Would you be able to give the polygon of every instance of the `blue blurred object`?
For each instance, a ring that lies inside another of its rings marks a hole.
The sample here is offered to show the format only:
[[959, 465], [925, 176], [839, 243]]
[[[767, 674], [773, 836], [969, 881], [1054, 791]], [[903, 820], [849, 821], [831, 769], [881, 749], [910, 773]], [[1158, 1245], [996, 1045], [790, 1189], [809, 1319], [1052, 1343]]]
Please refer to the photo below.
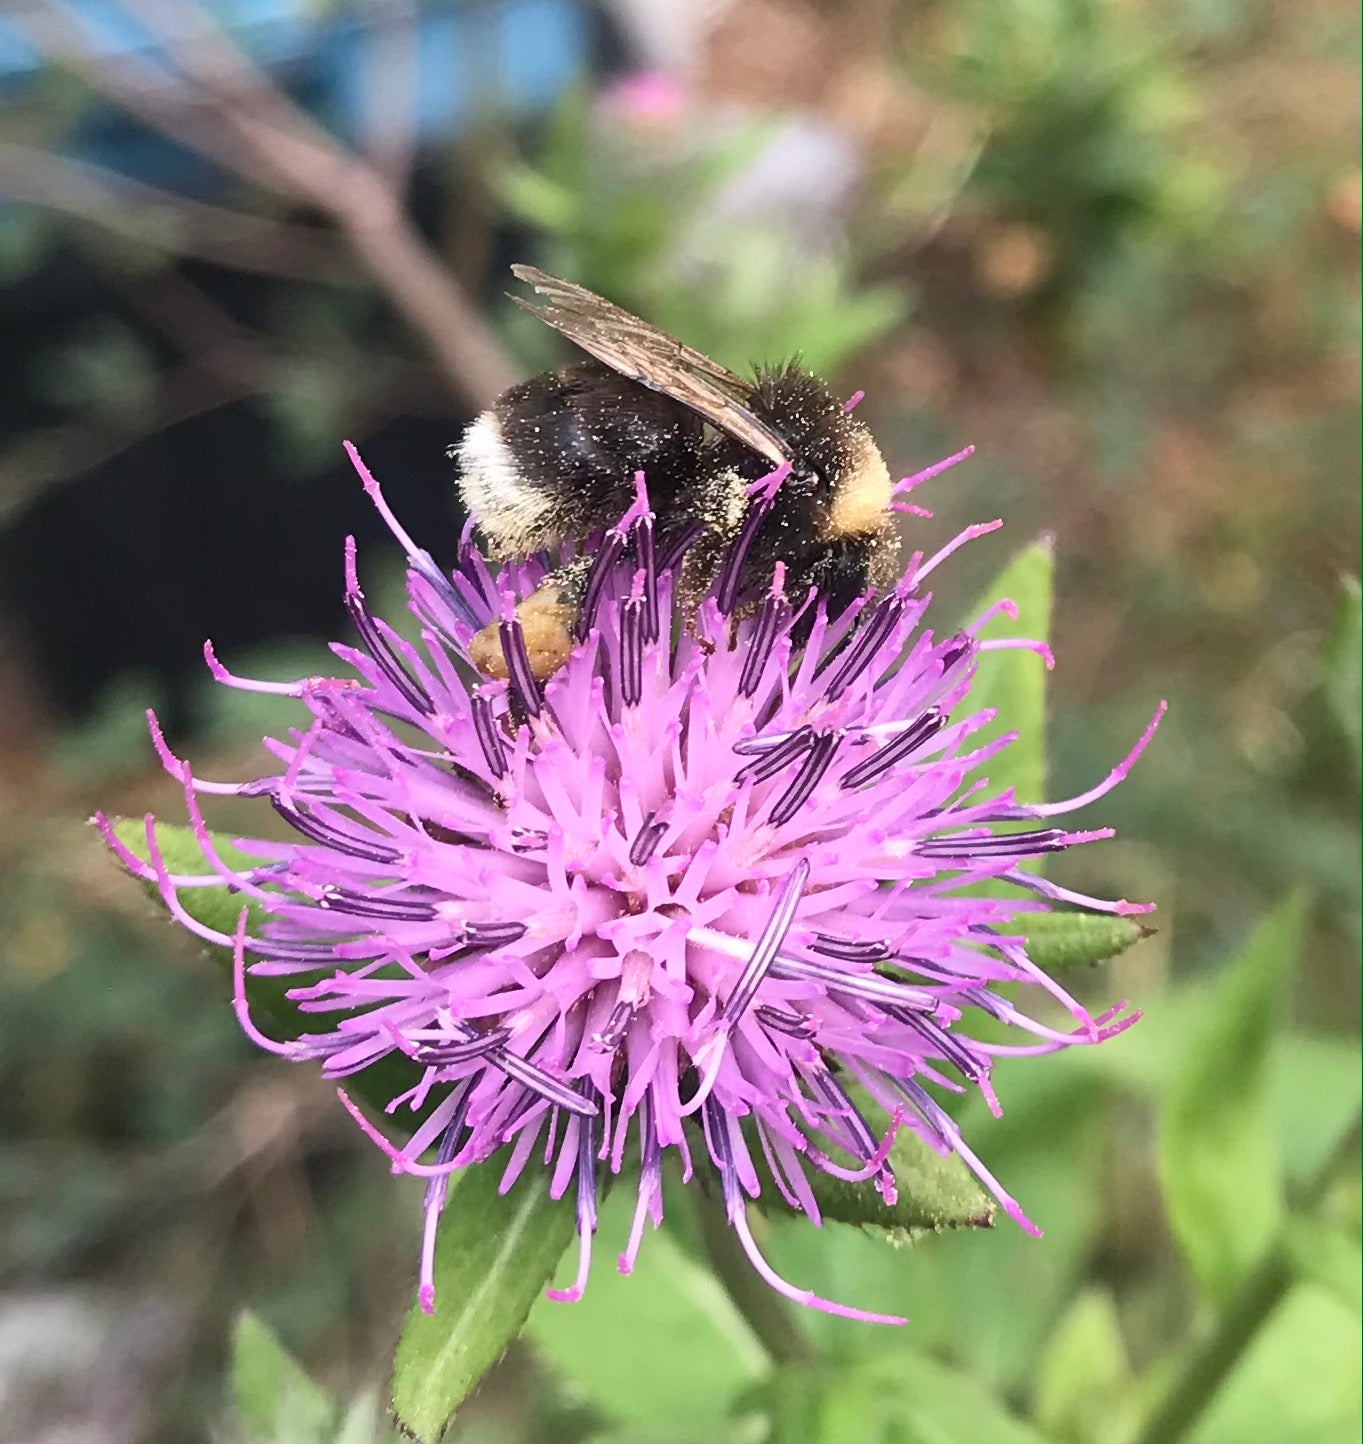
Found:
[[[375, 518], [338, 450], [302, 460], [290, 453], [264, 378], [258, 393], [208, 400], [169, 421], [99, 413], [72, 396], [63, 374], [89, 338], [114, 335], [139, 359], [153, 385], [202, 380], [139, 302], [164, 287], [155, 273], [123, 275], [116, 260], [92, 260], [78, 240], [83, 219], [43, 227], [40, 245], [25, 253], [26, 202], [0, 200], [0, 349], [17, 359], [0, 402], [0, 456], [20, 456], [23, 486], [0, 521], [0, 630], [12, 626], [54, 712], [80, 716], [124, 671], [140, 671], [161, 691], [172, 731], [187, 731], [195, 720], [203, 637], [212, 633], [231, 654], [286, 637], [328, 638], [343, 625], [336, 577], [343, 535], [374, 536]], [[421, 162], [442, 146], [487, 126], [526, 123], [554, 106], [566, 89], [610, 68], [622, 53], [609, 22], [588, 0], [354, 0], [200, 0], [244, 52], [338, 139], [376, 150], [390, 130], [415, 153], [408, 199], [411, 218], [438, 251], [450, 168]], [[353, 356], [392, 349], [388, 315], [362, 291], [311, 296], [305, 283], [244, 272], [210, 260], [171, 257], [172, 264], [234, 323], [268, 328], [285, 316], [278, 354], [314, 376], [307, 318], [323, 314], [354, 350], [335, 366], [349, 392], [335, 425], [361, 428], [366, 451], [407, 521], [436, 546], [457, 540], [459, 523], [445, 450], [467, 419], [460, 396], [411, 416], [392, 400], [371, 411]], [[187, 198], [236, 205], [241, 179], [95, 96], [73, 112], [49, 101], [45, 58], [24, 41], [17, 24], [0, 18], [0, 103], [66, 124], [45, 146]], [[116, 0], [69, 0], [92, 54], [174, 85], [180, 77], [146, 28]], [[23, 469], [20, 448], [31, 435], [81, 439], [92, 434], [94, 460]], [[511, 238], [492, 229], [483, 275], [504, 274]], [[2, 270], [9, 228], [20, 263]], [[80, 584], [54, 591], [74, 572]], [[171, 21], [185, 11], [166, 3]]]
[[[534, 113], [546, 109], [588, 69], [591, 57], [591, 7], [577, 0], [457, 0], [451, 3], [416, 3], [416, 91], [410, 113], [414, 140], [421, 146], [457, 136], [480, 116]], [[363, 127], [367, 107], [365, 51], [377, 27], [404, 21], [385, 18], [378, 4], [362, 15], [351, 7], [332, 9], [299, 0], [212, 0], [204, 6], [256, 62], [341, 138], [353, 140]], [[216, 190], [220, 174], [207, 163], [125, 119], [111, 108], [100, 107], [67, 139], [68, 152], [114, 168], [134, 178], [201, 195]], [[104, 0], [73, 0], [95, 52], [159, 67], [164, 64], [147, 31], [117, 4]], [[0, 100], [21, 94], [44, 67], [44, 60], [10, 22], [0, 19]]]

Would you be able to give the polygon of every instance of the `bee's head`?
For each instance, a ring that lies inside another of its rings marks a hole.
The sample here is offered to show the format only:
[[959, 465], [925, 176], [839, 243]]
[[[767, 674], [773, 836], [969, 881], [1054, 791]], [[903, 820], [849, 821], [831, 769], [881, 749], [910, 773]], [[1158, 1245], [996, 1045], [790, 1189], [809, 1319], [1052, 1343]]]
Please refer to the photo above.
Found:
[[828, 535], [877, 534], [888, 528], [891, 485], [888, 470], [873, 437], [821, 380], [793, 362], [782, 367], [758, 373], [755, 405], [789, 447], [793, 459], [790, 476], [791, 491], [815, 500], [825, 513], [824, 527]]

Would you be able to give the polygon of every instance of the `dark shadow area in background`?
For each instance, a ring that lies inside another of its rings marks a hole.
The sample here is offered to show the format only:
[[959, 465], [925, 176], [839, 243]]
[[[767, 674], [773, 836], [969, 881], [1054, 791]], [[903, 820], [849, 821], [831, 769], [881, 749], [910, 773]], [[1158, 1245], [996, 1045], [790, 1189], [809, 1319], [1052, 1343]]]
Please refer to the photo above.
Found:
[[[192, 698], [204, 681], [203, 644], [210, 637], [224, 657], [286, 639], [330, 640], [347, 635], [342, 604], [344, 537], [354, 535], [362, 549], [387, 535], [336, 440], [333, 465], [300, 464], [258, 396], [211, 406], [190, 418], [138, 438], [69, 479], [55, 479], [0, 528], [0, 625], [11, 637], [22, 677], [37, 685], [40, 710], [68, 723], [88, 717], [108, 688], [130, 672], [149, 678], [160, 697], [162, 719], [172, 737], [190, 736], [198, 723]], [[113, 318], [168, 370], [178, 361], [164, 336], [80, 249], [62, 242], [30, 274], [0, 287], [0, 354], [14, 358], [0, 395], [0, 455], [34, 426], [63, 426], [79, 419], [53, 404], [28, 360]], [[451, 561], [462, 521], [447, 451], [472, 413], [461, 398], [444, 393], [422, 397], [424, 415], [404, 415], [401, 395], [380, 400], [381, 415], [352, 435], [405, 525], [438, 559]], [[102, 106], [96, 122], [83, 125], [79, 148], [129, 175], [211, 201], [222, 198], [223, 179], [211, 166]], [[185, 260], [167, 269], [182, 274], [226, 314], [248, 326], [264, 319], [299, 284]], [[595, 5], [569, 4], [584, 32], [583, 77], [611, 77], [630, 64], [624, 42], [609, 18]], [[429, 240], [459, 202], [447, 167], [417, 158], [409, 197], [411, 215]], [[517, 228], [503, 227], [486, 238], [484, 302], [526, 250]], [[316, 105], [322, 84], [303, 63], [275, 76], [304, 106]], [[392, 344], [401, 331], [381, 306], [370, 305], [373, 338]], [[448, 136], [435, 135], [431, 154], [448, 145]]]

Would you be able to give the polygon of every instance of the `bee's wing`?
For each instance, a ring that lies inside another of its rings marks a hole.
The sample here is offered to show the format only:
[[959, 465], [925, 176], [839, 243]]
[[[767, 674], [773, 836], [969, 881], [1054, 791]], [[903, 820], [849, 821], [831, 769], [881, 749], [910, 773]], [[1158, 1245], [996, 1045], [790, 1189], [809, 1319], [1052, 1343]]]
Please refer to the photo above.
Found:
[[776, 466], [791, 461], [788, 445], [743, 403], [753, 394], [753, 386], [718, 363], [584, 287], [552, 277], [529, 265], [512, 265], [513, 274], [549, 299], [543, 305], [512, 296], [516, 303], [605, 364], [630, 379], [675, 399]]

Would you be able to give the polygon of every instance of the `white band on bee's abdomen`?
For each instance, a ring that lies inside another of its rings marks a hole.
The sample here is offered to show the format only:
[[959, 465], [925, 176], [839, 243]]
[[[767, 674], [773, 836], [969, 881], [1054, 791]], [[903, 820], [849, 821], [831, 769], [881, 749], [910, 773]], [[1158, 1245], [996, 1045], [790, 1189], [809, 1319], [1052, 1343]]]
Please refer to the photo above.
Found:
[[500, 424], [493, 410], [482, 412], [467, 428], [457, 450], [460, 492], [467, 511], [473, 515], [487, 537], [494, 556], [523, 555], [544, 543], [545, 499], [525, 481], [503, 437]]

